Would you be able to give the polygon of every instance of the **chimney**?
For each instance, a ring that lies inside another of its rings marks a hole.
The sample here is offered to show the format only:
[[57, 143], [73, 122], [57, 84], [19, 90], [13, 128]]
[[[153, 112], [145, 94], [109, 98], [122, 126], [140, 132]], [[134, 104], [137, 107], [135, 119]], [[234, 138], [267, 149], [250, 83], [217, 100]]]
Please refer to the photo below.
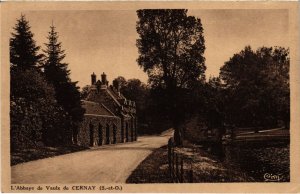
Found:
[[115, 88], [117, 92], [120, 93], [120, 86], [121, 88], [119, 81], [118, 80], [114, 80], [113, 83], [114, 90]]
[[95, 85], [96, 81], [96, 75], [93, 71], [93, 74], [91, 74], [91, 85]]
[[102, 73], [101, 78], [102, 85], [107, 85], [108, 84], [106, 75], [103, 71], [103, 75]]

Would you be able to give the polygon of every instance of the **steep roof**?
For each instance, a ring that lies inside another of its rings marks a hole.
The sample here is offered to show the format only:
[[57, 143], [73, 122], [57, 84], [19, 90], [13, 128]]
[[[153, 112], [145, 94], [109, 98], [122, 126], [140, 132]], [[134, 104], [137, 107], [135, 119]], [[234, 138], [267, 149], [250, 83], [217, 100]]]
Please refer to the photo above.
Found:
[[118, 110], [120, 109], [121, 105], [117, 99], [112, 95], [108, 89], [100, 89], [99, 91], [97, 90], [91, 90], [88, 95], [86, 99], [86, 100], [99, 103], [100, 104], [102, 104], [110, 110], [110, 112], [111, 112], [116, 115], [118, 114]]
[[124, 116], [128, 114], [129, 113], [135, 112], [135, 103], [132, 101], [127, 100], [117, 89], [112, 86], [108, 86], [107, 84], [103, 84], [98, 80], [96, 83], [91, 86], [87, 96], [86, 101], [94, 102], [100, 104], [105, 107], [108, 111], [114, 115], [119, 116]]
[[86, 112], [84, 113], [87, 115], [92, 115], [109, 116], [115, 116], [114, 113], [111, 112], [107, 107], [100, 103], [84, 100], [82, 100], [82, 105], [84, 109], [85, 107]]

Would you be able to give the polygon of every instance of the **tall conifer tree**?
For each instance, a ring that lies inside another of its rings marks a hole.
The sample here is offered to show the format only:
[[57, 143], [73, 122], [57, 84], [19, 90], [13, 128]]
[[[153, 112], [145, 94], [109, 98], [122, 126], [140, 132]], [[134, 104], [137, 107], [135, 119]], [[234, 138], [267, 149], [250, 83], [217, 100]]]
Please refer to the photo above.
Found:
[[10, 116], [11, 126], [10, 130], [11, 146], [11, 151], [13, 152], [17, 149], [21, 149], [34, 146], [39, 147], [38, 142], [42, 142], [48, 145], [55, 145], [61, 142], [61, 137], [60, 139], [56, 132], [59, 127], [63, 127], [61, 124], [64, 120], [64, 115], [60, 106], [58, 106], [55, 97], [55, 91], [53, 86], [47, 82], [42, 73], [37, 67], [41, 64], [43, 55], [38, 53], [40, 47], [36, 45], [29, 24], [24, 15], [21, 15], [20, 19], [18, 19], [11, 37], [10, 40], [10, 61], [11, 73], [10, 96]]
[[12, 33], [12, 37], [10, 39], [10, 63], [12, 70], [16, 67], [24, 69], [28, 69], [32, 67], [36, 67], [40, 63], [43, 56], [42, 54], [38, 54], [40, 47], [36, 46], [36, 42], [34, 41], [33, 36], [34, 35], [30, 30], [31, 26], [30, 28], [29, 24], [24, 15], [21, 15], [20, 19], [18, 19], [16, 24], [14, 28], [15, 32]]
[[[44, 67], [44, 72], [47, 80], [54, 85], [55, 90], [56, 94], [56, 98], [58, 102], [64, 109], [70, 117], [69, 129], [72, 129], [72, 131], [68, 130], [66, 131], [67, 133], [72, 132], [73, 136], [76, 136], [78, 130], [77, 130], [79, 122], [83, 119], [84, 110], [81, 106], [81, 101], [80, 96], [79, 87], [76, 86], [77, 82], [72, 82], [69, 76], [70, 74], [70, 70], [68, 70], [68, 64], [63, 62], [63, 60], [65, 57], [65, 51], [61, 47], [61, 42], [58, 42], [58, 34], [55, 30], [55, 27], [52, 25], [48, 34], [48, 38], [49, 42], [45, 44], [47, 49], [44, 51], [46, 55]], [[69, 133], [65, 135], [70, 135]], [[76, 137], [75, 142], [76, 144]]]

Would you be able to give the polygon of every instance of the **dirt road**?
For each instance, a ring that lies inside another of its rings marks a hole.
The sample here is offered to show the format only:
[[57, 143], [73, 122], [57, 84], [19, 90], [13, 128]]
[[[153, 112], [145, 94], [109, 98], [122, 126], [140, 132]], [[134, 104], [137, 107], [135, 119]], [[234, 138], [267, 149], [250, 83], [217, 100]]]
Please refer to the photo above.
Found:
[[93, 148], [89, 150], [58, 156], [51, 158], [43, 159], [13, 166], [11, 170], [12, 183], [42, 184], [53, 183], [125, 183], [127, 178], [138, 165], [142, 161], [155, 149], [167, 144], [168, 139], [173, 133], [173, 131], [169, 131], [160, 136], [147, 136], [139, 137], [137, 142], [124, 143], [124, 144], [109, 145]]

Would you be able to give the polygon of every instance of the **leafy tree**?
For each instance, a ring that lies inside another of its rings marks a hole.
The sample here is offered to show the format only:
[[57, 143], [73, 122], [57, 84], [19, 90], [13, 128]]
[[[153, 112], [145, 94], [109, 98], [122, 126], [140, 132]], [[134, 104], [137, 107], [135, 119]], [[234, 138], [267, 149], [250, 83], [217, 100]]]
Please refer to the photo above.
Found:
[[189, 86], [189, 83], [200, 79], [204, 80], [205, 76], [204, 73], [206, 68], [204, 63], [205, 59], [203, 55], [205, 49], [202, 24], [200, 19], [192, 16], [187, 16], [187, 10], [179, 10], [169, 9], [159, 10], [138, 10], [137, 13], [139, 20], [137, 23], [137, 31], [140, 37], [137, 41], [137, 45], [139, 53], [138, 63], [149, 76], [150, 82], [155, 85], [162, 85], [168, 88], [181, 87], [185, 87]]
[[118, 86], [120, 88], [124, 88], [127, 83], [127, 80], [122, 76], [118, 76], [118, 77], [114, 79], [112, 83], [113, 83], [113, 86]]
[[[78, 126], [79, 122], [83, 119], [84, 110], [81, 106], [81, 100], [80, 96], [79, 87], [76, 86], [77, 82], [72, 82], [69, 77], [70, 73], [68, 69], [68, 64], [61, 61], [65, 58], [64, 50], [61, 49], [61, 42], [58, 42], [58, 34], [55, 30], [55, 27], [52, 25], [49, 32], [48, 37], [49, 42], [45, 44], [47, 49], [43, 51], [46, 53], [45, 63], [43, 67], [45, 76], [48, 81], [54, 86], [57, 100], [59, 105], [61, 105], [66, 112], [67, 112], [70, 117], [70, 129], [72, 128], [72, 132], [74, 136], [73, 138], [77, 136], [78, 130]], [[76, 144], [76, 137], [75, 142]]]
[[[129, 99], [137, 102], [138, 103], [144, 99], [145, 99], [146, 94], [147, 86], [138, 79], [130, 79], [121, 87], [121, 91], [124, 96]], [[143, 106], [143, 103], [140, 103], [141, 106]]]
[[57, 104], [55, 98], [55, 92], [52, 85], [48, 84], [42, 75], [37, 70], [33, 69], [24, 70], [22, 69], [17, 69], [11, 73], [11, 97], [10, 104], [11, 134], [11, 147], [13, 152], [16, 149], [27, 147], [37, 146], [39, 141], [48, 145], [52, 145], [61, 140], [61, 137], [57, 135], [58, 128], [63, 126], [62, 122], [65, 116], [62, 111], [62, 110]]
[[147, 120], [147, 115], [148, 117], [147, 110], [147, 103], [149, 92], [147, 86], [138, 79], [130, 79], [121, 87], [121, 91], [123, 95], [127, 98], [136, 102], [137, 116], [138, 114], [139, 123], [145, 123]]
[[124, 77], [120, 76], [119, 76], [113, 80], [113, 85], [115, 88], [119, 88], [120, 92], [128, 99], [134, 101], [135, 101], [136, 105], [137, 113], [139, 121], [138, 123], [144, 123], [146, 122], [147, 112], [147, 103], [149, 92], [149, 90], [146, 85], [138, 79], [130, 79], [127, 81]]
[[156, 10], [138, 10], [137, 13], [138, 18], [137, 27], [137, 31], [139, 35], [137, 42], [138, 52], [139, 50], [138, 64], [148, 74], [150, 82], [153, 88], [161, 88], [166, 94], [167, 100], [167, 104], [163, 104], [169, 108], [166, 112], [170, 117], [173, 122], [173, 126], [175, 129], [175, 140], [178, 144], [177, 138], [179, 133], [177, 129], [179, 124], [183, 117], [180, 113], [182, 113], [180, 100], [184, 97], [180, 94], [186, 94], [185, 89], [192, 88], [195, 82], [200, 80], [204, 81], [205, 77], [204, 73], [206, 68], [204, 63], [205, 59], [203, 55], [205, 49], [202, 24], [200, 19], [187, 15], [187, 10], [179, 9], [158, 9]]
[[227, 121], [242, 126], [252, 126], [257, 127], [259, 126], [268, 127], [278, 126], [277, 120], [283, 120], [287, 128], [289, 127], [289, 74], [289, 50], [281, 47], [270, 48], [264, 47], [260, 48], [256, 51], [253, 51], [249, 45], [239, 53], [230, 58], [221, 69], [220, 78], [225, 82], [227, 98], [226, 103]]
[[16, 24], [14, 28], [15, 33], [14, 31], [11, 35], [13, 36], [10, 39], [10, 62], [11, 70], [13, 70], [17, 67], [20, 68], [27, 69], [38, 66], [40, 63], [43, 56], [42, 54], [38, 54], [40, 47], [35, 45], [37, 44], [36, 43], [33, 38], [33, 34], [30, 30], [29, 22], [26, 19], [24, 15], [21, 15], [20, 19], [18, 19]]
[[198, 95], [199, 97], [201, 94], [198, 104], [202, 107], [200, 113], [206, 122], [207, 127], [211, 129], [214, 128], [223, 129], [224, 121], [224, 93], [223, 86], [219, 77], [210, 77], [208, 81], [201, 89]]

